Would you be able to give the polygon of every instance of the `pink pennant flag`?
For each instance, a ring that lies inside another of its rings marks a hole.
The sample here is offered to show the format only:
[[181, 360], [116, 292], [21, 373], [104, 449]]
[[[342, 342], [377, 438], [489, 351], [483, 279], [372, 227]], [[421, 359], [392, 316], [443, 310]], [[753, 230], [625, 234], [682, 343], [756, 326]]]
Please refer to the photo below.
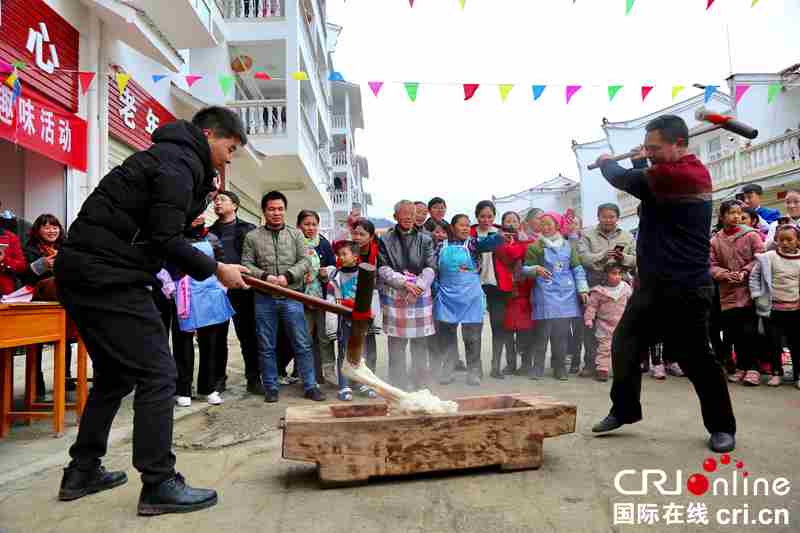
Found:
[[653, 86], [642, 86], [641, 91], [642, 99], [643, 103], [647, 97], [654, 88]]
[[707, 10], [709, 10], [713, 4], [714, 4], [715, 0], [708, 0], [707, 5]]
[[257, 71], [254, 75], [255, 80], [256, 79], [263, 80], [267, 81], [272, 79], [267, 72], [263, 71]]
[[472, 99], [478, 89], [480, 85], [478, 84], [463, 84], [464, 92], [464, 96], [465, 94], [464, 100], [466, 101]]
[[739, 102], [751, 87], [751, 85], [738, 85], [736, 86], [735, 97], [735, 101], [737, 105]]
[[414, 2], [414, 0], [409, 0], [410, 7], [413, 8]]
[[0, 73], [12, 73], [14, 69], [12, 65], [6, 62], [7, 61], [0, 60]]
[[569, 104], [572, 98], [582, 87], [581, 85], [569, 85], [567, 86], [566, 87], [566, 103]]
[[187, 75], [185, 77], [187, 85], [191, 88], [195, 83], [203, 78], [203, 76], [199, 75]]
[[380, 81], [369, 81], [368, 85], [375, 96], [376, 97], [377, 97], [381, 89], [384, 84], [384, 82]]

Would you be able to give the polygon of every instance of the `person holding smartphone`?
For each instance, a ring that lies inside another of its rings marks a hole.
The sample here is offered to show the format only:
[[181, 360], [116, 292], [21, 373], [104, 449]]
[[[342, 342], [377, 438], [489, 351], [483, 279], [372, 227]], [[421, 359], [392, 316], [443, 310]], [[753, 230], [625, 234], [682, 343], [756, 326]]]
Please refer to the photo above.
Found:
[[[618, 222], [621, 214], [618, 205], [611, 203], [599, 205], [597, 212], [598, 220], [597, 226], [585, 231], [577, 245], [579, 257], [586, 272], [590, 289], [602, 285], [606, 279], [605, 269], [609, 262], [615, 263], [629, 270], [634, 269], [636, 262], [635, 241], [633, 235], [627, 231], [618, 227]], [[584, 324], [584, 369], [578, 374], [582, 377], [595, 377], [597, 344], [595, 330]], [[579, 365], [573, 364], [573, 368]]]

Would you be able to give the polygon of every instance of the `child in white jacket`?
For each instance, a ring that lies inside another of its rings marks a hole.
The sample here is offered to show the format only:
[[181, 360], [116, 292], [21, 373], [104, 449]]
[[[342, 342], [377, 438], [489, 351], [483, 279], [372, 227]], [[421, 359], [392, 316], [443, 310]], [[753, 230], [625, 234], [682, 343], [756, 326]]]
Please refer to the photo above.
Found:
[[756, 304], [757, 312], [764, 320], [768, 334], [771, 340], [770, 353], [772, 373], [767, 385], [778, 386], [781, 382], [780, 373], [782, 369], [781, 356], [783, 344], [782, 339], [786, 338], [792, 356], [793, 382], [800, 389], [800, 314], [800, 239], [800, 229], [791, 225], [783, 225], [776, 230], [776, 241], [779, 249], [756, 255], [757, 262], [749, 278], [749, 284], [752, 297]]

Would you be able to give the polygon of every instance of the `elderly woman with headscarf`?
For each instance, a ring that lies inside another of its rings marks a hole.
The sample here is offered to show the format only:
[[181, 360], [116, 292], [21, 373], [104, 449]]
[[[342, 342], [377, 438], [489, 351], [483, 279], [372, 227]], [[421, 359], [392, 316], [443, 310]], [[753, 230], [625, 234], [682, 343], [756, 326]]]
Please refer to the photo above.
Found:
[[527, 274], [536, 278], [532, 293], [533, 311], [533, 318], [537, 323], [534, 347], [534, 361], [529, 376], [532, 380], [543, 378], [545, 357], [548, 342], [550, 343], [552, 356], [551, 363], [555, 378], [563, 381], [567, 381], [566, 354], [570, 331], [570, 323], [573, 318], [581, 316], [581, 303], [585, 305], [589, 290], [585, 272], [579, 261], [576, 247], [561, 235], [565, 225], [561, 215], [547, 212], [540, 218], [541, 228], [541, 238], [528, 247], [523, 270]]

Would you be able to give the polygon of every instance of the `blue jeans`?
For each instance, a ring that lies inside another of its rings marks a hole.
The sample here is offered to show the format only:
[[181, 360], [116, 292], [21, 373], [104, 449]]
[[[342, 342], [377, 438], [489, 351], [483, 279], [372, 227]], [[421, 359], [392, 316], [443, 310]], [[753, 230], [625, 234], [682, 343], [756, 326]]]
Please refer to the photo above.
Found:
[[276, 343], [279, 320], [282, 322], [294, 350], [295, 356], [295, 364], [298, 365], [299, 373], [306, 391], [317, 387], [313, 359], [312, 345], [305, 320], [303, 304], [292, 300], [276, 298], [256, 292], [254, 296], [255, 302], [256, 333], [258, 341], [258, 350], [261, 362], [262, 382], [265, 389], [270, 390], [278, 390], [278, 376], [276, 352]]

